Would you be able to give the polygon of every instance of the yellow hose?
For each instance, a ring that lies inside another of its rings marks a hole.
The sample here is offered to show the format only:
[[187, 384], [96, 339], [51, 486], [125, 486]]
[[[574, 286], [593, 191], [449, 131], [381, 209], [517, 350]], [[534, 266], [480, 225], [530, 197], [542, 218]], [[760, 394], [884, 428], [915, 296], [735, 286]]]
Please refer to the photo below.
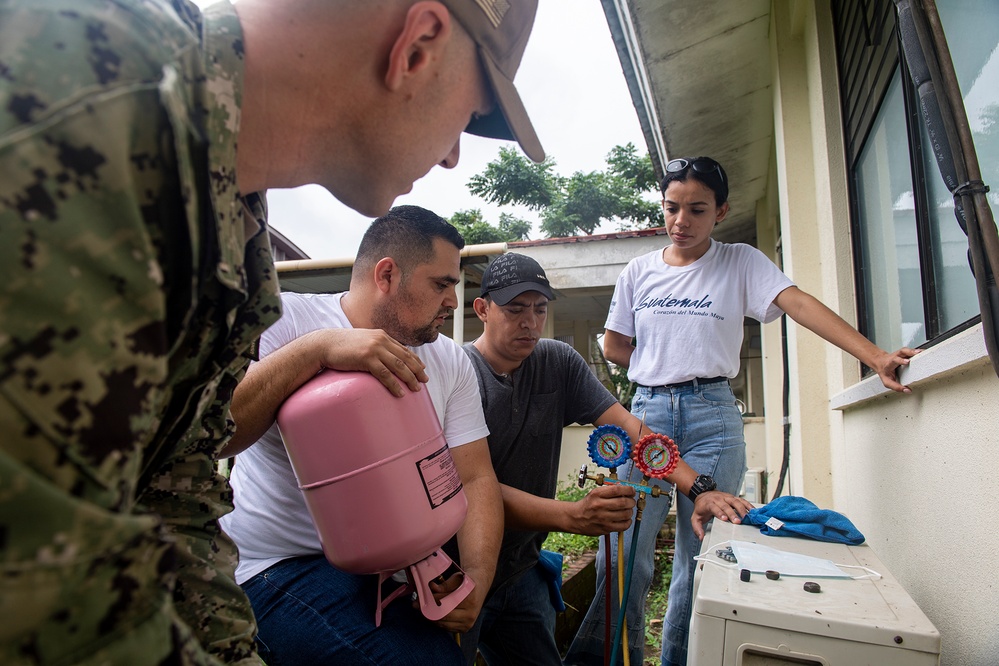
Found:
[[[619, 601], [619, 605], [623, 605], [624, 601], [625, 572], [624, 557], [624, 532], [619, 532], [617, 546], [618, 579]], [[622, 655], [624, 666], [630, 666], [627, 632], [627, 620], [625, 615], [622, 626]]]

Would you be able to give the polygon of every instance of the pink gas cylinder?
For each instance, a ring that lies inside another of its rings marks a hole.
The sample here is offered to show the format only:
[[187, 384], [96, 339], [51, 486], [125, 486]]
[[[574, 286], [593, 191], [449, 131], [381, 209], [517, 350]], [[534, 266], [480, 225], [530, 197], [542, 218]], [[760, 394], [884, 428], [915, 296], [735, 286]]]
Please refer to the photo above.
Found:
[[[399, 595], [416, 590], [423, 615], [432, 620], [442, 619], [470, 593], [475, 584], [466, 574], [460, 587], [439, 601], [430, 593], [429, 582], [438, 580], [453, 562], [440, 548], [458, 531], [466, 515], [467, 499], [427, 389], [395, 397], [370, 373], [324, 370], [285, 400], [277, 415], [280, 432], [328, 561], [340, 570], [355, 574], [379, 574], [376, 626], [380, 625], [382, 609]], [[406, 570], [409, 582], [382, 601], [381, 584], [398, 570]]]

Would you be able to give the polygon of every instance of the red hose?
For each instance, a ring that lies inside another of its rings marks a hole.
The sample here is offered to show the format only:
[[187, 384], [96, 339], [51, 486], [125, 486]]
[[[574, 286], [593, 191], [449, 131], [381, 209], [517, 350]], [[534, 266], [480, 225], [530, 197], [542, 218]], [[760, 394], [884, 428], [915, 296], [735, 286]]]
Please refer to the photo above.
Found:
[[612, 608], [611, 601], [612, 590], [611, 581], [612, 574], [611, 553], [611, 546], [610, 533], [604, 535], [605, 555], [605, 632], [604, 655], [604, 666], [610, 666], [611, 634]]

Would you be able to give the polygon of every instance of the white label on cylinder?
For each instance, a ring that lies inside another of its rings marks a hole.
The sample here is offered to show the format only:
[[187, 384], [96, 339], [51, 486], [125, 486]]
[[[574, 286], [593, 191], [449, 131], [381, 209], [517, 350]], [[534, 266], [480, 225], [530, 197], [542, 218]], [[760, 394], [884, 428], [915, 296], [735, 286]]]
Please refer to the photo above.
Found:
[[453, 497], [462, 489], [461, 480], [454, 462], [446, 444], [442, 448], [417, 463], [426, 492], [432, 508], [437, 508]]

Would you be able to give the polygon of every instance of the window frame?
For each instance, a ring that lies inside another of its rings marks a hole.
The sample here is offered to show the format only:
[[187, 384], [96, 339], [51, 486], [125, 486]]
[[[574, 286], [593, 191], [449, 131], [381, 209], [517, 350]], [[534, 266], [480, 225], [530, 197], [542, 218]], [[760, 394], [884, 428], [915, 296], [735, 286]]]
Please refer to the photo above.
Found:
[[[924, 163], [923, 120], [919, 110], [918, 97], [902, 53], [897, 17], [893, 3], [862, 0], [841, 0], [832, 4], [841, 95], [841, 107], [852, 242], [852, 256], [858, 326], [862, 334], [869, 337], [872, 311], [871, 294], [867, 293], [864, 267], [860, 265], [863, 255], [858, 176], [859, 162], [882, 108], [889, 89], [896, 76], [900, 77], [904, 111], [905, 133], [909, 151], [909, 173], [911, 178], [925, 338], [919, 348], [931, 347], [979, 323], [982, 316], [976, 315], [946, 330], [942, 330], [940, 304], [938, 300], [938, 278], [935, 270], [934, 253], [943, 249], [934, 247], [928, 181]], [[868, 376], [874, 371], [862, 365], [863, 376]]]

